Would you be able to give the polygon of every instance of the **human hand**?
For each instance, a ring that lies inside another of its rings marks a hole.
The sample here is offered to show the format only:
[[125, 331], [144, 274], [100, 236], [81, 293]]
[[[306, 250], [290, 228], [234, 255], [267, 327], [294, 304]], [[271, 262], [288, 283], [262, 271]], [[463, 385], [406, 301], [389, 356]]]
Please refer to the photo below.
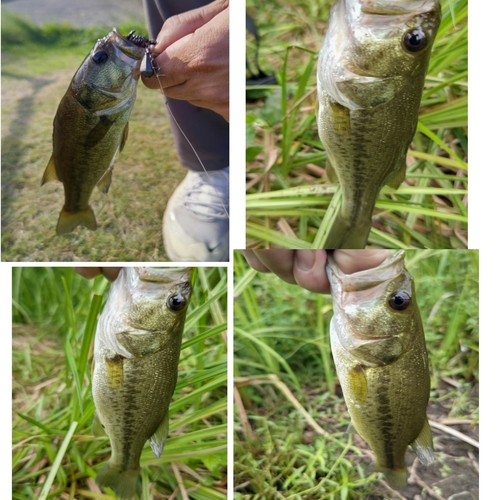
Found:
[[[327, 260], [327, 254], [325, 250], [301, 250], [271, 249], [269, 250], [244, 250], [243, 253], [250, 266], [260, 272], [272, 272], [288, 283], [297, 284], [313, 292], [320, 293], [330, 293], [330, 287], [325, 268]], [[388, 254], [387, 250], [335, 250], [332, 256], [339, 267], [344, 273], [348, 274], [378, 266], [385, 260]]]
[[298, 250], [276, 249], [270, 249], [268, 250], [243, 250], [243, 253], [250, 266], [260, 272], [272, 272], [285, 281], [292, 284], [296, 284], [313, 292], [320, 293], [329, 293], [330, 288], [325, 269], [327, 258], [327, 254], [325, 250]]
[[221, 115], [229, 122], [229, 0], [216, 0], [206, 6], [173, 16], [166, 20], [157, 38], [157, 42], [152, 51], [155, 66], [158, 70], [158, 78], [143, 78], [143, 82], [147, 87], [158, 89], [168, 97], [187, 101], [196, 106], [209, 109]]
[[92, 279], [101, 274], [105, 276], [109, 281], [113, 281], [117, 278], [119, 273], [121, 269], [120, 267], [73, 267], [74, 271], [88, 279]]
[[340, 270], [346, 274], [352, 274], [367, 269], [373, 268], [378, 266], [388, 257], [388, 250], [335, 250], [333, 254], [333, 258]]

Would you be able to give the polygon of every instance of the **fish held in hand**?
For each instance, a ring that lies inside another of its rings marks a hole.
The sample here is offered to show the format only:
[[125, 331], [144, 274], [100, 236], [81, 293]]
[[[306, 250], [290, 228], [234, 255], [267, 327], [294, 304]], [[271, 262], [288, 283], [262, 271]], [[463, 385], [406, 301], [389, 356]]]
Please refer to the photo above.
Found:
[[114, 28], [105, 38], [99, 39], [74, 76], [69, 87], [59, 105], [53, 124], [53, 152], [42, 178], [42, 185], [50, 181], [59, 180], [64, 184], [65, 200], [55, 231], [60, 235], [73, 231], [79, 224], [96, 231], [97, 222], [89, 201], [93, 190], [96, 185], [102, 193], [107, 193], [111, 184], [113, 164], [119, 152], [123, 149], [127, 139], [129, 117], [135, 100], [141, 62], [148, 46], [149, 40], [131, 33], [125, 37]]
[[325, 248], [365, 248], [371, 227], [371, 218], [379, 191], [386, 184], [397, 189], [405, 177], [407, 151], [416, 129], [421, 96], [432, 47], [440, 22], [440, 0], [338, 0], [332, 8], [327, 32], [319, 55], [317, 76], [318, 104], [317, 116], [319, 135], [327, 154], [327, 172], [332, 182], [339, 182], [342, 192], [342, 204], [326, 242]]
[[160, 458], [168, 433], [169, 415], [169, 404], [176, 385], [182, 335], [188, 304], [192, 293], [191, 278], [191, 269], [177, 269], [131, 268], [123, 267], [110, 289], [108, 300], [98, 322], [94, 349], [93, 396], [96, 408], [92, 432], [97, 436], [108, 435], [111, 445], [111, 458], [99, 471], [96, 477], [97, 484], [102, 487], [111, 487], [120, 499], [128, 500], [134, 496], [140, 469], [140, 455], [147, 439], [155, 455]]
[[379, 267], [345, 275], [330, 256], [327, 269], [334, 305], [334, 314], [331, 324], [331, 346], [337, 373], [354, 428], [370, 446], [375, 456], [374, 469], [384, 473], [389, 484], [396, 489], [405, 489], [407, 482], [407, 470], [405, 462], [406, 448], [411, 445], [422, 463], [428, 465], [434, 461], [434, 456], [431, 432], [426, 413], [430, 390], [430, 380], [427, 354], [422, 323], [416, 300], [413, 279], [404, 266], [404, 251], [391, 254]]

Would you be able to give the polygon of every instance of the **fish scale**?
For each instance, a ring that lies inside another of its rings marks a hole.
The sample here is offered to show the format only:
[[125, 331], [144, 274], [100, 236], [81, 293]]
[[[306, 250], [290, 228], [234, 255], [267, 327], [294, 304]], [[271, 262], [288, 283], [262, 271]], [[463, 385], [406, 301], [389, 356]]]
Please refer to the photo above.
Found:
[[[405, 452], [410, 444], [423, 464], [429, 465], [434, 459], [431, 434], [426, 414], [426, 409], [430, 392], [430, 377], [422, 323], [416, 302], [413, 280], [404, 266], [404, 252], [397, 252], [390, 255], [380, 266], [348, 275], [343, 273], [331, 257], [327, 269], [334, 305], [334, 316], [331, 323], [331, 346], [337, 373], [352, 422], [352, 426], [373, 450], [375, 456], [374, 469], [384, 473], [389, 484], [396, 489], [405, 489], [407, 478]], [[404, 309], [396, 310], [390, 306], [391, 297], [402, 293], [410, 298]]]
[[[340, 183], [342, 194], [342, 205], [326, 239], [325, 248], [365, 248], [371, 228], [371, 218], [379, 191], [386, 184], [398, 188], [405, 176], [407, 151], [416, 129], [421, 96], [433, 41], [440, 23], [440, 5], [438, 0], [426, 0], [406, 2], [402, 0], [382, 0], [370, 2], [363, 0], [338, 0], [332, 8], [327, 32], [319, 55], [317, 76], [318, 100], [317, 118], [319, 135], [327, 154], [327, 173], [331, 181]], [[411, 44], [423, 39], [418, 50]], [[421, 38], [411, 35], [415, 32], [422, 33]]]
[[96, 185], [103, 194], [108, 192], [111, 183], [113, 165], [118, 154], [124, 148], [128, 134], [128, 122], [135, 99], [141, 61], [146, 51], [146, 38], [130, 36], [124, 37], [114, 28], [106, 37], [99, 39], [74, 76], [58, 107], [53, 124], [53, 152], [42, 178], [42, 185], [51, 181], [60, 181], [64, 184], [65, 200], [57, 223], [56, 234], [62, 235], [72, 231], [80, 224], [91, 230], [97, 230], [97, 222], [90, 204], [90, 197]]
[[191, 269], [122, 268], [116, 281], [112, 284], [107, 303], [98, 321], [94, 351], [93, 396], [96, 407], [93, 428], [94, 435], [107, 435], [110, 440], [112, 453], [109, 462], [97, 472], [96, 481], [99, 486], [112, 488], [120, 499], [127, 500], [134, 496], [140, 469], [140, 455], [147, 439], [155, 455], [160, 458], [168, 432], [168, 411], [171, 398], [175, 389], [183, 328], [191, 292]]

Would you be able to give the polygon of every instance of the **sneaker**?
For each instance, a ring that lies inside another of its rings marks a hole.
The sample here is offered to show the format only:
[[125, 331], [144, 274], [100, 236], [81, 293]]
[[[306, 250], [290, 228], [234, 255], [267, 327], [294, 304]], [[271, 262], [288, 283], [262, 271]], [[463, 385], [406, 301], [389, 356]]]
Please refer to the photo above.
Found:
[[168, 257], [173, 261], [229, 261], [229, 166], [221, 170], [205, 172], [189, 171], [170, 198], [163, 219], [163, 237]]

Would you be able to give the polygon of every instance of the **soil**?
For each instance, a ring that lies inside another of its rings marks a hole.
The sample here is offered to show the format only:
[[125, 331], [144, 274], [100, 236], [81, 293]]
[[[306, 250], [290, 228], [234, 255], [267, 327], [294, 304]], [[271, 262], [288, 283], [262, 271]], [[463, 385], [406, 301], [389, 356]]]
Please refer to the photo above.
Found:
[[[479, 449], [461, 439], [436, 429], [432, 428], [435, 457], [434, 464], [427, 466], [421, 464], [413, 451], [409, 448], [407, 454], [407, 463], [412, 465], [409, 470], [408, 486], [402, 493], [393, 490], [382, 480], [377, 495], [368, 496], [366, 500], [400, 499], [417, 500], [431, 499], [442, 500], [479, 500]], [[459, 419], [447, 418], [448, 410], [444, 404], [430, 403], [428, 410], [429, 421], [443, 424], [459, 432], [476, 441], [479, 441], [479, 425], [473, 426], [467, 422], [459, 423]], [[371, 451], [361, 437], [355, 434], [355, 444], [361, 449], [366, 450], [367, 455], [371, 456]], [[364, 461], [367, 465], [371, 462], [370, 458]]]

